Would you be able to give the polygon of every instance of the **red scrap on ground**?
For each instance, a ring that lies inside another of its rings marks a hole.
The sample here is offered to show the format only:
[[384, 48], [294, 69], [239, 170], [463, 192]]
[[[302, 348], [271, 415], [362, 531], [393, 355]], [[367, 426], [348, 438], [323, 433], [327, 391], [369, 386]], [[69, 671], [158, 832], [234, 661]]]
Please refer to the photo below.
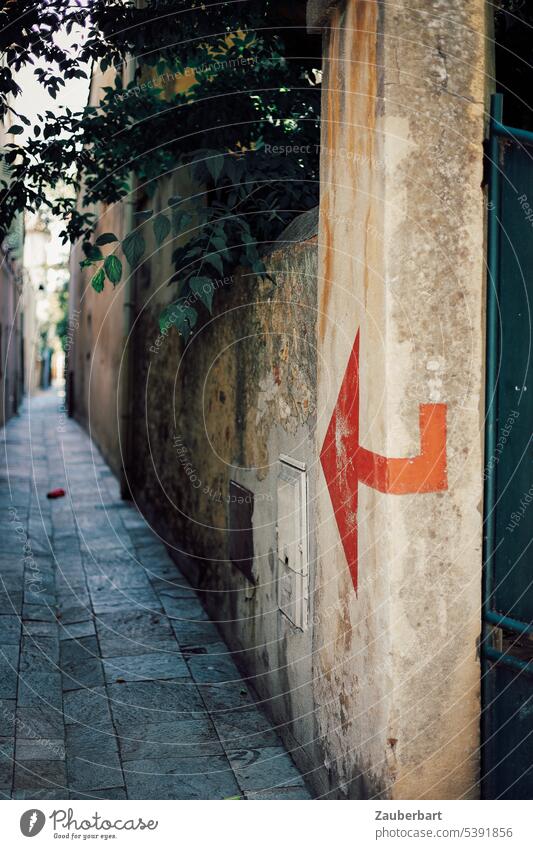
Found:
[[62, 488], [57, 488], [52, 490], [47, 493], [47, 498], [52, 499], [64, 497], [66, 495], [66, 491]]

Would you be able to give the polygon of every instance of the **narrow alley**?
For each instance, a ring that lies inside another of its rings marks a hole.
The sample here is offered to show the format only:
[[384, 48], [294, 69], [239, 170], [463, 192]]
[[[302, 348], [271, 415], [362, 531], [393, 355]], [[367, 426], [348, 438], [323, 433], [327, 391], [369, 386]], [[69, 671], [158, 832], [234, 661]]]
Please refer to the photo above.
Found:
[[[3, 432], [1, 507], [2, 532], [0, 634], [0, 791], [2, 798], [29, 799], [197, 799], [310, 799], [304, 780], [237, 669], [222, 638], [191, 587], [135, 507], [120, 500], [118, 483], [85, 431], [61, 412], [57, 390], [48, 390], [27, 401], [20, 416], [10, 419]], [[58, 487], [66, 489], [66, 496], [47, 500], [46, 493]]]
[[[486, 800], [533, 800], [533, 374], [531, 307], [533, 300], [533, 3], [526, 0], [330, 0], [185, 3], [180, 0], [20, 0], [0, 4], [0, 436], [3, 440], [0, 479], [0, 801], [8, 799], [15, 837], [112, 838], [95, 823], [78, 829], [47, 811], [62, 799], [61, 810], [108, 809], [113, 823], [142, 808], [162, 826], [155, 839], [163, 846], [187, 833], [185, 800], [346, 801], [364, 844], [394, 837], [377, 820], [440, 818], [454, 840], [459, 809], [439, 803], [483, 803], [463, 824], [476, 836], [509, 838], [513, 818]], [[314, 804], [307, 816], [263, 816], [253, 824], [255, 849], [294, 839], [311, 847], [344, 835], [346, 823]], [[236, 833], [233, 811], [203, 818], [193, 805], [190, 822], [211, 844]], [[239, 835], [256, 808], [240, 806]]]

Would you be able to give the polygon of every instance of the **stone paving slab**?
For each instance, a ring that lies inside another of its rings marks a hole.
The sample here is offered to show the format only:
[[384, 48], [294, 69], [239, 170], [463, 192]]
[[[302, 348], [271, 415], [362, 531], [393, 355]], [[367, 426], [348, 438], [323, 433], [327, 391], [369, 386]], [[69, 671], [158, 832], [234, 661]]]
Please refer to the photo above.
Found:
[[149, 721], [167, 721], [175, 719], [193, 719], [205, 714], [205, 707], [198, 689], [189, 678], [164, 681], [141, 682], [107, 685], [107, 691], [116, 727], [130, 727], [136, 723], [144, 724]]
[[181, 575], [172, 581], [164, 578], [152, 577], [151, 582], [153, 587], [159, 594], [163, 601], [166, 596], [176, 598], [184, 598], [197, 599], [197, 594], [193, 588], [186, 581]]
[[175, 619], [171, 621], [171, 627], [178, 642], [183, 650], [189, 650], [200, 647], [219, 642], [221, 638], [220, 633], [214, 624], [209, 621], [201, 621], [179, 620]]
[[65, 791], [60, 789], [48, 789], [36, 787], [31, 787], [23, 789], [15, 789], [10, 795], [5, 797], [17, 800], [53, 800], [64, 799], [66, 795]]
[[69, 640], [95, 635], [96, 633], [94, 621], [91, 619], [76, 623], [61, 625], [59, 632], [59, 637], [60, 641]]
[[279, 738], [268, 720], [261, 711], [252, 705], [243, 709], [220, 711], [210, 714], [222, 744], [227, 749], [236, 748], [240, 746], [249, 746], [255, 748], [274, 746], [279, 742]]
[[59, 738], [49, 738], [39, 737], [28, 739], [18, 737], [16, 745], [16, 759], [22, 761], [49, 760], [65, 761], [65, 745], [63, 737]]
[[23, 595], [22, 592], [15, 592], [7, 590], [2, 590], [0, 593], [0, 615], [21, 615]]
[[15, 760], [14, 779], [14, 790], [23, 790], [37, 787], [41, 787], [51, 790], [55, 793], [57, 798], [64, 798], [65, 791], [67, 787], [65, 764], [63, 760], [33, 760], [27, 761]]
[[20, 672], [18, 679], [18, 691], [17, 698], [19, 706], [36, 706], [44, 704], [61, 711], [62, 703], [62, 697], [61, 674], [58, 672], [50, 672], [32, 671], [30, 672]]
[[11, 699], [16, 698], [18, 681], [17, 669], [19, 654], [19, 645], [0, 645], [0, 698]]
[[57, 638], [57, 622], [50, 623], [38, 621], [24, 621], [22, 625], [22, 634], [23, 638], [27, 636], [34, 638], [36, 638], [35, 642], [39, 643], [39, 637], [47, 637], [55, 639]]
[[181, 653], [175, 645], [173, 652], [148, 653], [136, 656], [116, 657], [115, 656], [104, 661], [104, 672], [107, 683], [114, 683], [118, 677], [124, 682], [173, 679], [187, 675], [187, 665]]
[[124, 765], [124, 771], [127, 791], [130, 798], [161, 799], [223, 799], [242, 794], [233, 771], [225, 757], [210, 756], [193, 759], [174, 758], [131, 761]]
[[59, 659], [59, 641], [57, 635], [57, 628], [53, 624], [54, 633], [50, 633], [48, 629], [48, 623], [38, 623], [39, 626], [44, 626], [47, 630], [40, 634], [40, 628], [34, 628], [34, 623], [28, 623], [30, 627], [24, 627], [21, 645], [21, 652], [19, 664], [19, 669], [25, 671], [43, 671], [42, 664], [49, 664], [52, 669], [57, 666]]
[[257, 801], [278, 801], [282, 800], [291, 801], [296, 801], [309, 800], [312, 798], [308, 790], [305, 786], [291, 786], [287, 787], [275, 787], [267, 790], [253, 791], [244, 791], [244, 797], [246, 800]]
[[[10, 420], [3, 432], [9, 463], [0, 473], [0, 531], [5, 542], [0, 555], [0, 798], [31, 799], [302, 799], [310, 797], [301, 776], [268, 719], [255, 702], [253, 691], [242, 677], [215, 624], [209, 618], [196, 593], [169, 555], [165, 546], [131, 504], [120, 501], [118, 483], [87, 435], [70, 419], [58, 431], [58, 398], [52, 392], [37, 394], [19, 417]], [[66, 498], [47, 501], [45, 492], [60, 485], [66, 490]]]
[[104, 684], [104, 676], [96, 636], [89, 636], [71, 640], [65, 640], [61, 642], [61, 666], [63, 681], [63, 691], [77, 690], [81, 688], [91, 688]]
[[198, 600], [194, 598], [181, 596], [175, 597], [166, 594], [162, 594], [161, 599], [165, 612], [171, 622], [178, 620], [182, 622], [199, 622], [209, 620], [207, 613]]
[[155, 721], [148, 721], [143, 728], [144, 737], [140, 740], [134, 736], [135, 732], [126, 728], [119, 738], [119, 742], [123, 761], [164, 758], [183, 758], [224, 754], [223, 748], [215, 728], [208, 716], [204, 716], [197, 719], [161, 722]]
[[5, 738], [0, 738], [0, 788], [6, 789], [11, 787], [13, 776], [14, 750], [15, 740], [11, 737], [7, 737]]
[[124, 787], [117, 787], [115, 788], [108, 788], [101, 790], [93, 790], [85, 792], [79, 791], [71, 791], [69, 797], [71, 800], [76, 799], [84, 800], [91, 799], [118, 800], [128, 799], [126, 791]]
[[5, 614], [0, 616], [0, 646], [13, 645], [18, 645], [20, 641], [20, 636], [21, 624], [19, 616], [15, 614]]
[[124, 589], [109, 589], [101, 593], [95, 593], [91, 595], [92, 604], [95, 614], [101, 614], [131, 610], [137, 611], [142, 610], [149, 612], [157, 611], [162, 609], [161, 603], [154, 592], [151, 588], [147, 589], [130, 588]]
[[112, 736], [95, 735], [92, 729], [85, 729], [71, 726], [67, 730], [67, 738], [66, 742], [68, 782], [70, 790], [87, 792], [120, 786], [123, 782], [123, 774], [116, 741]]
[[244, 792], [265, 790], [283, 786], [305, 786], [301, 775], [283, 746], [279, 745], [252, 749], [229, 750], [228, 755], [229, 761], [235, 772], [239, 785]]
[[210, 645], [204, 653], [187, 653], [187, 661], [192, 677], [197, 683], [206, 684], [222, 683], [221, 684], [241, 683], [241, 676], [225, 644], [219, 641]]
[[14, 737], [15, 730], [16, 708], [16, 698], [10, 699], [0, 698], [0, 738], [5, 737]]
[[217, 683], [198, 682], [198, 686], [201, 691], [203, 699], [208, 709], [215, 717], [222, 713], [233, 711], [238, 715], [238, 711], [251, 706], [254, 704], [254, 700], [249, 690], [243, 681], [236, 680], [227, 682]]
[[103, 657], [125, 656], [140, 655], [157, 651], [173, 650], [176, 646], [176, 641], [171, 627], [166, 617], [158, 613], [151, 613], [146, 611], [132, 610], [99, 615], [95, 622], [101, 651]]
[[144, 572], [132, 565], [127, 567], [117, 567], [116, 571], [110, 570], [110, 574], [102, 574], [88, 575], [87, 580], [90, 593], [92, 597], [98, 599], [98, 594], [113, 591], [122, 590], [126, 592], [130, 589], [143, 589], [151, 592], [150, 581]]
[[23, 621], [29, 620], [33, 620], [47, 622], [55, 622], [56, 614], [51, 605], [46, 603], [43, 604], [23, 603], [22, 617]]
[[97, 730], [110, 725], [111, 717], [107, 693], [104, 687], [99, 687], [91, 690], [87, 689], [81, 689], [64, 693], [63, 701], [63, 710], [65, 726], [74, 725], [79, 725]]
[[28, 673], [35, 672], [46, 672], [53, 673], [58, 671], [59, 655], [58, 647], [59, 643], [58, 638], [41, 637], [38, 643], [34, 637], [24, 637], [22, 643], [22, 648], [18, 662], [18, 671], [19, 675], [23, 676]]
[[23, 739], [27, 738], [32, 739], [36, 736], [46, 739], [62, 739], [64, 736], [64, 721], [62, 709], [47, 705], [43, 703], [32, 706], [23, 706], [18, 703], [16, 710], [16, 717], [17, 739]]

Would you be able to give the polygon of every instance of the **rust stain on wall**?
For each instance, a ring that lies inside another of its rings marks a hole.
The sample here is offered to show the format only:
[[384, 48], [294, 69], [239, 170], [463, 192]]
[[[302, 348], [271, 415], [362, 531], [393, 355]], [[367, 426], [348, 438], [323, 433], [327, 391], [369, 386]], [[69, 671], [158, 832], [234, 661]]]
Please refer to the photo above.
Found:
[[332, 237], [329, 219], [329, 211], [330, 207], [329, 198], [326, 194], [324, 200], [322, 214], [323, 252], [323, 282], [319, 307], [319, 336], [322, 341], [325, 335], [327, 323], [327, 310], [331, 292], [333, 268], [332, 243]]
[[332, 27], [328, 54], [332, 59], [326, 67], [325, 85], [327, 106], [325, 127], [326, 133], [326, 151], [322, 151], [321, 162], [321, 174], [324, 174], [324, 185], [329, 187], [324, 193], [323, 202], [321, 210], [321, 219], [323, 226], [324, 252], [324, 265], [323, 284], [319, 306], [319, 336], [322, 340], [325, 334], [328, 305], [331, 293], [332, 281], [332, 240], [330, 222], [330, 200], [328, 194], [331, 184], [331, 176], [335, 171], [334, 165], [329, 158], [329, 152], [334, 150], [335, 141], [339, 131], [339, 118], [340, 114], [339, 91], [341, 87], [341, 81], [339, 55], [340, 12], [337, 10], [332, 21]]
[[[321, 163], [323, 194], [321, 202], [322, 280], [319, 308], [319, 339], [324, 341], [333, 285], [338, 275], [334, 253], [334, 241], [346, 250], [359, 251], [356, 244], [344, 245], [342, 230], [348, 226], [339, 211], [349, 193], [354, 199], [358, 191], [361, 171], [368, 169], [373, 157], [375, 120], [377, 105], [377, 2], [349, 3], [345, 13], [338, 10], [334, 13], [331, 24], [332, 28], [327, 53], [324, 105], [324, 135], [326, 149], [322, 154]], [[368, 213], [362, 238], [365, 243], [365, 296], [368, 286], [368, 278], [366, 249]], [[361, 33], [358, 54], [353, 54], [353, 33]], [[350, 286], [351, 280], [338, 280], [345, 287]], [[331, 153], [336, 150], [340, 151], [337, 157]], [[347, 156], [342, 156], [342, 150], [347, 151]]]

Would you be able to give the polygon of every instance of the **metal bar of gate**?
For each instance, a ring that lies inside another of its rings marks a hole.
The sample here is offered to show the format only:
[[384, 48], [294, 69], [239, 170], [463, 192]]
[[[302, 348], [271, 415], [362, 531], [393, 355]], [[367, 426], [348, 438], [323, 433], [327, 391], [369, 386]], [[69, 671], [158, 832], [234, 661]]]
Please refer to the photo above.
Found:
[[[523, 141], [529, 144], [533, 144], [533, 132], [522, 129], [507, 126], [501, 123], [501, 107], [499, 117], [494, 116], [494, 120], [491, 121], [491, 132], [497, 136], [505, 136], [517, 141]], [[493, 99], [498, 98], [502, 98], [502, 95], [493, 95]]]
[[486, 657], [490, 660], [504, 664], [522, 672], [527, 672], [533, 674], [533, 661], [524, 661], [509, 654], [500, 652], [490, 647], [486, 647], [484, 652]]

